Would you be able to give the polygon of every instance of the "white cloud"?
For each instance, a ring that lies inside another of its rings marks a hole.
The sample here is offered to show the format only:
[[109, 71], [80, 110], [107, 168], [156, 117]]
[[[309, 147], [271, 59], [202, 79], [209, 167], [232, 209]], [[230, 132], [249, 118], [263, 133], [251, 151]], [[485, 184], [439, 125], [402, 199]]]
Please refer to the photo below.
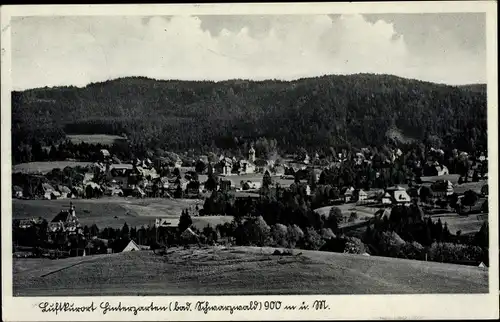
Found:
[[363, 72], [396, 74], [402, 76], [450, 83], [476, 81], [486, 72], [478, 68], [482, 59], [461, 53], [454, 48], [450, 59], [432, 61], [429, 57], [414, 57], [408, 50], [403, 36], [396, 33], [392, 25], [381, 20], [374, 23], [367, 22], [362, 15], [342, 16], [337, 20], [325, 15], [312, 16], [282, 16], [272, 21], [266, 32], [253, 35], [247, 27], [234, 31], [223, 29], [219, 34], [212, 34], [201, 27], [201, 21], [198, 17], [178, 16], [167, 19], [159, 17], [152, 18], [146, 23], [139, 17], [76, 17], [27, 19], [13, 24], [13, 76], [14, 88], [25, 88], [61, 85], [73, 85], [82, 86], [92, 82], [132, 75], [166, 79], [201, 79], [222, 80], [235, 78], [258, 79], [290, 79], [328, 74], [347, 74]]

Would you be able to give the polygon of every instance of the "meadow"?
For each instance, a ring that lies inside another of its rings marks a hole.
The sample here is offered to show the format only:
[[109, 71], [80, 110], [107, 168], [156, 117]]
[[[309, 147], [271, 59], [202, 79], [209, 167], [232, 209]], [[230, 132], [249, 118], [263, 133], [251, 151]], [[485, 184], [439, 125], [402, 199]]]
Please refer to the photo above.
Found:
[[99, 144], [106, 145], [110, 146], [117, 141], [124, 140], [126, 140], [126, 138], [119, 136], [115, 135], [99, 134], [73, 134], [71, 135], [67, 135], [67, 137], [72, 143], [77, 144], [84, 142], [90, 144]]
[[34, 162], [24, 163], [13, 165], [12, 169], [12, 173], [21, 172], [19, 173], [45, 174], [51, 171], [56, 168], [63, 169], [66, 167], [74, 167], [78, 166], [85, 167], [91, 164], [91, 162], [71, 161], [41, 161], [39, 162]]
[[144, 199], [111, 197], [96, 199], [52, 200], [27, 200], [13, 199], [12, 218], [17, 219], [36, 217], [42, 217], [49, 221], [53, 219], [58, 212], [69, 207], [69, 203], [72, 202], [76, 209], [77, 216], [81, 224], [89, 226], [95, 224], [101, 229], [106, 227], [121, 228], [125, 222], [130, 226], [153, 225], [156, 218], [166, 218], [170, 219], [174, 222], [179, 219], [182, 209], [189, 209], [192, 216], [194, 226], [200, 229], [204, 228], [208, 223], [213, 226], [231, 221], [233, 217], [225, 216], [197, 217], [195, 209], [197, 204], [200, 209], [204, 203], [198, 199], [172, 199], [150, 198]]
[[225, 295], [318, 294], [413, 294], [436, 293], [488, 293], [488, 270], [476, 267], [390, 258], [301, 250], [294, 250], [292, 256], [273, 255], [275, 248], [205, 246], [207, 247], [175, 248], [168, 249], [166, 255], [156, 255], [149, 251], [142, 251], [55, 260], [39, 259], [14, 259], [13, 286], [13, 296], [105, 296], [174, 295]]

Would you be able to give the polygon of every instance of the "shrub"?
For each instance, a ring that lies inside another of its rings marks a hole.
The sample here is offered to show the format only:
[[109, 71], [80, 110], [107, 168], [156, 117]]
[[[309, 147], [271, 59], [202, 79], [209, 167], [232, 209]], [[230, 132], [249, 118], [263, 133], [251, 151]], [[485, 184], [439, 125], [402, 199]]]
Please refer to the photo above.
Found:
[[321, 237], [313, 228], [309, 227], [308, 227], [306, 231], [305, 235], [303, 239], [303, 247], [306, 249], [314, 250], [318, 250], [323, 246], [325, 242], [324, 241]]
[[382, 233], [378, 245], [380, 250], [384, 255], [392, 257], [397, 257], [400, 253], [401, 249], [406, 243], [398, 234], [394, 232], [389, 232], [387, 231]]
[[349, 222], [353, 222], [357, 220], [358, 219], [358, 215], [357, 212], [351, 212], [350, 216], [348, 220]]
[[406, 258], [408, 259], [423, 260], [425, 257], [425, 250], [423, 246], [417, 242], [413, 241], [415, 242], [410, 243], [406, 243], [401, 247], [400, 252], [398, 257]]
[[276, 247], [288, 247], [289, 244], [288, 239], [288, 230], [286, 226], [278, 223], [278, 224], [273, 225], [271, 228], [271, 237], [273, 241], [272, 244]]
[[255, 218], [250, 218], [243, 223], [238, 226], [235, 233], [238, 244], [243, 245], [255, 245], [260, 247], [265, 246], [269, 244], [270, 234], [270, 228], [265, 221], [262, 216]]
[[485, 250], [478, 246], [458, 244], [448, 243], [433, 243], [430, 248], [429, 252], [430, 260], [434, 261], [450, 263], [475, 262], [481, 261], [485, 258], [484, 254]]
[[335, 231], [338, 229], [338, 224], [339, 226], [342, 222], [343, 224], [344, 218], [342, 212], [338, 207], [332, 207], [330, 210], [328, 219], [326, 223], [325, 224], [326, 227], [330, 228]]
[[362, 254], [366, 252], [366, 248], [362, 241], [358, 238], [354, 237], [348, 237], [345, 244], [344, 253], [357, 254]]
[[287, 228], [287, 239], [288, 247], [293, 248], [295, 248], [296, 244], [304, 237], [304, 232], [298, 226], [294, 224], [293, 226], [289, 225]]
[[330, 228], [324, 228], [322, 229], [321, 230], [321, 237], [326, 240], [328, 240], [332, 238], [336, 238], [336, 236]]
[[216, 230], [209, 225], [208, 225], [203, 229], [202, 234], [200, 237], [203, 239], [199, 240], [203, 243], [207, 243], [212, 245], [218, 241], [220, 237], [220, 235], [217, 230]]

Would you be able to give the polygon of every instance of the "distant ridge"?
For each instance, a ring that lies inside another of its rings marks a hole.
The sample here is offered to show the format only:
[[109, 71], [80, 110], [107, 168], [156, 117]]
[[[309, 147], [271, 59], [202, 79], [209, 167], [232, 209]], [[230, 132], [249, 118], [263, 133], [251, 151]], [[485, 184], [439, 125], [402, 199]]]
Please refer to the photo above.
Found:
[[29, 141], [35, 137], [46, 141], [64, 137], [64, 133], [82, 134], [95, 133], [120, 135], [125, 132], [137, 149], [166, 148], [176, 150], [214, 146], [225, 149], [236, 149], [244, 141], [251, 141], [261, 137], [274, 138], [281, 149], [290, 149], [302, 146], [312, 149], [349, 144], [355, 146], [384, 144], [387, 139], [386, 134], [389, 129], [395, 129], [405, 137], [421, 140], [432, 134], [442, 139], [446, 137], [465, 146], [469, 144], [467, 137], [474, 136], [474, 145], [486, 143], [486, 84], [453, 86], [403, 78], [391, 75], [356, 74], [352, 75], [331, 75], [287, 81], [272, 80], [260, 81], [239, 80], [207, 81], [156, 80], [145, 77], [126, 77], [90, 84], [82, 88], [72, 87], [41, 88], [12, 93], [13, 145]]

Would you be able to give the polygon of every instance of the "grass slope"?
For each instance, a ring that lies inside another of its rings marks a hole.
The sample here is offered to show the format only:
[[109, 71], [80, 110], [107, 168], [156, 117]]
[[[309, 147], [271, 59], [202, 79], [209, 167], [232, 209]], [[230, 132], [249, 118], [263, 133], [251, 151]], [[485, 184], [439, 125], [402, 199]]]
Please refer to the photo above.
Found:
[[[58, 212], [69, 207], [70, 200], [75, 205], [78, 217], [82, 225], [89, 225], [96, 224], [99, 228], [110, 227], [118, 228], [122, 227], [125, 222], [130, 226], [152, 225], [157, 217], [165, 218], [178, 219], [182, 210], [188, 208], [191, 214], [195, 214], [195, 205], [203, 206], [201, 201], [193, 199], [141, 199], [112, 197], [114, 198], [62, 200], [27, 200], [13, 199], [12, 218], [19, 219], [33, 217], [42, 217], [49, 221], [53, 219]], [[193, 223], [197, 228], [201, 229], [208, 224], [213, 226], [231, 221], [233, 217], [227, 216], [200, 217], [192, 216]]]
[[78, 166], [85, 167], [91, 164], [91, 162], [71, 161], [42, 161], [38, 162], [33, 162], [17, 164], [12, 167], [12, 173], [20, 172], [23, 173], [40, 173], [45, 174], [56, 168], [63, 169], [66, 167], [74, 167]]
[[[38, 265], [31, 263], [23, 266], [24, 259], [14, 259], [13, 294], [17, 296], [89, 296], [138, 295], [210, 295], [291, 294], [394, 294], [429, 293], [475, 293], [488, 292], [488, 272], [482, 268], [446, 264], [377, 257], [308, 251], [294, 251], [296, 256], [272, 256], [273, 248], [241, 247], [226, 248], [218, 247], [170, 249], [166, 256], [158, 256], [149, 251], [133, 252], [99, 256], [75, 266], [74, 258], [57, 260], [58, 264], [47, 269], [47, 261], [42, 259]], [[19, 269], [28, 265], [29, 269]]]
[[73, 144], [78, 144], [84, 142], [90, 144], [98, 144], [109, 145], [109, 146], [113, 145], [116, 141], [125, 140], [125, 138], [120, 136], [115, 135], [99, 134], [74, 134], [70, 135], [67, 135], [67, 138], [71, 140]]

